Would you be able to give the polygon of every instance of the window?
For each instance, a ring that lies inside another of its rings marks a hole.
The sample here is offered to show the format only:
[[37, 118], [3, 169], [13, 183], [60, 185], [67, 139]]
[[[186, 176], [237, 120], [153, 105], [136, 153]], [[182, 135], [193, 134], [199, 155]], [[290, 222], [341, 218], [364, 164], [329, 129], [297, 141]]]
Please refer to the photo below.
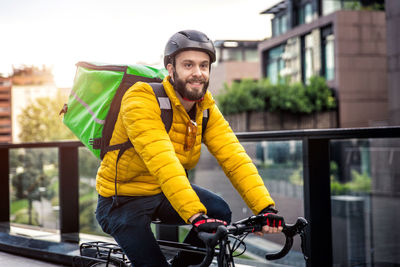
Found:
[[222, 61], [242, 61], [242, 49], [238, 47], [236, 48], [224, 48], [222, 51]]
[[284, 15], [276, 15], [274, 19], [272, 21], [273, 32], [273, 36], [277, 36], [282, 34], [286, 32], [288, 29], [288, 18], [287, 14], [282, 14]]
[[311, 33], [304, 36], [303, 35], [302, 42], [302, 79], [303, 83], [307, 84], [309, 80], [309, 78], [313, 75], [314, 71], [314, 63], [313, 65], [314, 58], [314, 46], [313, 37]]
[[313, 18], [312, 4], [309, 2], [301, 6], [300, 7], [298, 13], [298, 25], [299, 25], [312, 22]]
[[245, 49], [244, 52], [244, 58], [246, 62], [258, 62], [259, 60], [258, 50], [256, 49]]
[[281, 45], [271, 49], [267, 52], [267, 61], [266, 74], [272, 84], [276, 84], [280, 81], [281, 77], [280, 72], [284, 69], [285, 65], [283, 60], [282, 55], [284, 51], [284, 45]]
[[321, 32], [322, 57], [322, 73], [326, 80], [333, 80], [335, 74], [334, 70], [335, 66], [334, 57], [334, 36], [332, 28], [332, 26], [328, 26], [330, 27], [323, 28]]
[[280, 29], [281, 34], [285, 33], [287, 31], [288, 27], [288, 18], [286, 14], [284, 15], [279, 19], [281, 20]]
[[341, 9], [341, 0], [323, 0], [322, 5], [322, 14], [325, 15], [329, 14]]

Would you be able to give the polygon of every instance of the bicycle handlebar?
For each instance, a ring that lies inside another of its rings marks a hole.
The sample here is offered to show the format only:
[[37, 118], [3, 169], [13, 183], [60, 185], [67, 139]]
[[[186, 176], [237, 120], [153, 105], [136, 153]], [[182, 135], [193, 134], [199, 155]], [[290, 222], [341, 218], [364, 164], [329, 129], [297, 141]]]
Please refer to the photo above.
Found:
[[[264, 221], [265, 217], [262, 215], [255, 215], [227, 226], [222, 225], [218, 227], [215, 233], [199, 232], [198, 237], [205, 243], [207, 254], [201, 263], [197, 265], [192, 265], [189, 267], [206, 267], [210, 265], [214, 256], [216, 244], [217, 246], [220, 240], [227, 237], [228, 234], [239, 235], [246, 232], [260, 231], [265, 222]], [[304, 249], [304, 229], [308, 224], [305, 218], [299, 217], [295, 224], [284, 224], [282, 231], [286, 238], [285, 244], [279, 252], [273, 253], [269, 253], [265, 256], [267, 260], [275, 260], [286, 256], [292, 247], [293, 243], [293, 238], [296, 234], [300, 234], [302, 239], [302, 248], [305, 258], [307, 259]]]
[[[296, 222], [296, 223], [291, 225], [286, 223], [283, 227], [282, 232], [282, 234], [283, 232], [286, 238], [285, 244], [281, 250], [281, 251], [274, 253], [269, 253], [265, 255], [266, 259], [269, 260], [274, 260], [279, 259], [287, 255], [291, 248], [292, 248], [293, 242], [293, 238], [296, 234], [300, 234], [302, 238], [302, 243], [303, 241], [303, 233], [304, 229], [308, 224], [308, 223], [304, 218], [300, 217], [299, 217]], [[304, 255], [304, 249], [302, 246], [303, 252]]]
[[222, 225], [217, 228], [217, 229], [215, 233], [200, 232], [198, 234], [199, 239], [200, 239], [205, 243], [206, 247], [206, 255], [202, 262], [200, 264], [196, 265], [191, 265], [188, 267], [208, 267], [211, 263], [213, 259], [215, 250], [215, 247], [223, 237], [225, 237], [228, 233], [227, 227], [226, 227]]

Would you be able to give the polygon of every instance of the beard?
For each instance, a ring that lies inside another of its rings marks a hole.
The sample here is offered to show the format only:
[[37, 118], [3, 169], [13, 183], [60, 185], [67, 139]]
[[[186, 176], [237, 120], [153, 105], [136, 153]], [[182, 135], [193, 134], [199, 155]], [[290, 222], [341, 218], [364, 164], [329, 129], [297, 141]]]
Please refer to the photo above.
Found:
[[[174, 88], [181, 96], [183, 98], [186, 100], [195, 101], [201, 101], [207, 91], [208, 85], [209, 85], [209, 81], [203, 78], [193, 78], [185, 80], [181, 79], [180, 78], [175, 69], [173, 71], [173, 84]], [[192, 82], [199, 82], [203, 84], [203, 88], [200, 91], [188, 89], [187, 85]]]

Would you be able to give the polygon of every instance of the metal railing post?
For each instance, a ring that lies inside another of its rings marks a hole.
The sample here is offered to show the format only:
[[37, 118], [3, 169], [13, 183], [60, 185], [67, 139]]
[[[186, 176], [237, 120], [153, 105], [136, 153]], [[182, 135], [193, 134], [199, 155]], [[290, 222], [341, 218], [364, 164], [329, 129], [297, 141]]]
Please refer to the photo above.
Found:
[[1, 183], [0, 190], [0, 222], [7, 223], [9, 223], [10, 219], [10, 194], [9, 161], [9, 149], [7, 148], [0, 148], [0, 185]]
[[305, 215], [309, 225], [306, 235], [307, 242], [306, 247], [308, 255], [310, 258], [307, 262], [307, 266], [333, 266], [332, 247], [331, 207], [330, 178], [330, 166], [329, 143], [329, 139], [323, 139], [303, 138], [303, 155], [304, 187], [304, 199]]
[[75, 242], [79, 242], [79, 182], [78, 159], [78, 147], [74, 146], [70, 147], [66, 146], [59, 148], [59, 192], [60, 214], [60, 229], [61, 239], [64, 241]]

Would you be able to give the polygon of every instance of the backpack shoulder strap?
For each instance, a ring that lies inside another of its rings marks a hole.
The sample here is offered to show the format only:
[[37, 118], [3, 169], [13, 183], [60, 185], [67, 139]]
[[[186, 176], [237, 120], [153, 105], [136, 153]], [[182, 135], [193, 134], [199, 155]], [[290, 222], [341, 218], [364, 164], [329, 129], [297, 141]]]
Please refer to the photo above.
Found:
[[149, 83], [149, 84], [152, 88], [156, 96], [159, 105], [161, 110], [161, 118], [165, 126], [167, 133], [169, 132], [172, 124], [173, 115], [173, 111], [172, 109], [170, 100], [168, 96], [165, 91], [162, 83]]
[[209, 109], [207, 109], [203, 111], [203, 115], [202, 128], [202, 139], [203, 139], [205, 131], [206, 131], [207, 124], [209, 119]]
[[[173, 111], [172, 109], [170, 100], [163, 87], [162, 83], [149, 83], [150, 84], [155, 94], [161, 110], [161, 117], [164, 124], [167, 132], [169, 132], [170, 129], [172, 124], [173, 115]], [[209, 109], [207, 109], [203, 111], [202, 133], [202, 137], [203, 137], [206, 129], [209, 117]]]

